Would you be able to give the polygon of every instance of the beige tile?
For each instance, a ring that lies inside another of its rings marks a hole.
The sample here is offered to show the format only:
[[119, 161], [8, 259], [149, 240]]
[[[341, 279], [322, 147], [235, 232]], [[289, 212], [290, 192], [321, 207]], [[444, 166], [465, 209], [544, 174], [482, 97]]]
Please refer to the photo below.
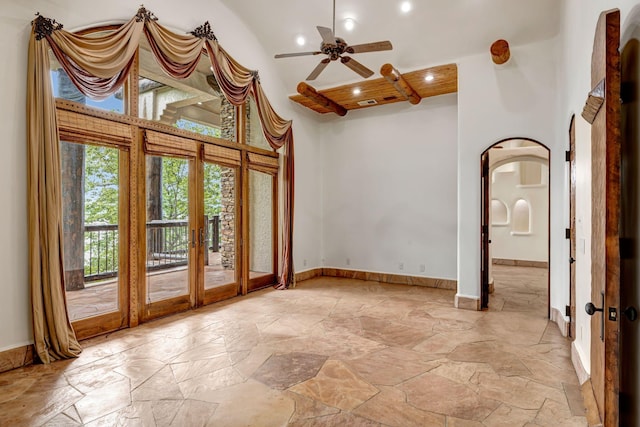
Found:
[[268, 289], [82, 342], [84, 351], [78, 358], [45, 365], [33, 365], [0, 374], [0, 425], [23, 425], [154, 426], [188, 425], [397, 426], [426, 425], [454, 427], [505, 426], [562, 426], [585, 425], [584, 405], [570, 359], [569, 341], [560, 334], [556, 325], [546, 319], [546, 273], [540, 268], [494, 266], [495, 289], [487, 312], [454, 309], [454, 292], [442, 289], [382, 283], [377, 280], [404, 280], [408, 283], [423, 283], [415, 278], [358, 272], [339, 272], [344, 276], [354, 275], [365, 280], [321, 277], [302, 282], [296, 288], [281, 292]]
[[329, 415], [311, 419], [299, 420], [288, 425], [291, 427], [343, 427], [347, 426], [352, 427], [383, 427], [381, 423], [357, 416], [350, 413], [343, 412], [333, 415]]
[[114, 368], [114, 372], [118, 373], [130, 379], [132, 389], [136, 388], [156, 373], [162, 369], [165, 365], [164, 363], [153, 359], [138, 359], [136, 360], [132, 360]]
[[348, 364], [357, 374], [370, 383], [376, 385], [396, 385], [406, 380], [431, 370], [439, 366], [439, 362], [429, 361], [430, 357], [424, 355], [407, 349], [390, 347], [347, 362]]
[[301, 394], [321, 402], [327, 405], [339, 408], [345, 410], [351, 410], [378, 393], [378, 389], [362, 380], [342, 362], [334, 360], [328, 360], [324, 365], [316, 377], [297, 385], [293, 386], [290, 391]]
[[101, 427], [124, 426], [138, 426], [143, 427], [156, 425], [151, 408], [152, 404], [151, 402], [134, 402], [133, 404], [95, 420], [95, 421], [85, 424], [86, 427]]
[[150, 402], [153, 418], [157, 427], [164, 427], [169, 426], [182, 406], [184, 400], [162, 400]]
[[252, 378], [274, 389], [284, 390], [294, 385], [315, 377], [320, 369], [327, 360], [327, 356], [305, 353], [292, 352], [292, 353], [273, 355], [252, 375]]
[[[256, 381], [249, 380], [245, 383], [238, 384], [210, 393], [208, 397], [209, 401], [216, 401], [221, 402], [207, 425], [219, 427], [253, 426], [268, 427], [285, 426], [294, 412], [295, 408], [294, 400], [284, 393], [270, 388]], [[248, 402], [240, 407], [237, 402]]]
[[420, 409], [431, 412], [451, 415], [459, 418], [482, 421], [499, 406], [499, 402], [487, 396], [482, 396], [474, 391], [470, 386], [466, 386], [432, 373], [427, 373], [408, 381], [398, 387], [406, 393], [408, 403]]
[[290, 422], [318, 418], [323, 416], [336, 414], [340, 412], [340, 409], [330, 406], [328, 406], [322, 403], [302, 395], [288, 391], [284, 393], [295, 402], [295, 411], [290, 420]]
[[65, 386], [52, 389], [48, 391], [40, 391], [36, 392], [28, 391], [18, 398], [0, 404], [0, 425], [6, 426], [31, 425], [40, 425], [49, 420], [54, 418], [83, 397], [83, 395], [74, 388], [70, 386]]
[[421, 410], [407, 403], [406, 396], [402, 391], [392, 387], [381, 387], [380, 393], [364, 403], [354, 410], [353, 413], [362, 417], [367, 418], [373, 421], [377, 421], [385, 425], [396, 427], [408, 427], [413, 426], [418, 427], [429, 426], [436, 427], [440, 426], [445, 427], [445, 416], [440, 414], [433, 413]]
[[183, 396], [183, 395], [170, 367], [166, 366], [159, 371], [138, 387], [134, 389], [131, 396], [133, 401], [176, 400], [181, 400], [187, 396]]
[[130, 405], [131, 401], [131, 396], [130, 383], [127, 378], [123, 378], [119, 381], [109, 383], [88, 393], [81, 399], [74, 404], [83, 422], [88, 423], [109, 414], [117, 411]]
[[537, 410], [528, 410], [510, 406], [505, 404], [502, 404], [484, 420], [483, 424], [488, 427], [504, 427], [521, 426], [525, 424], [536, 417], [537, 413]]
[[244, 382], [244, 378], [232, 367], [228, 367], [209, 373], [203, 373], [202, 375], [180, 382], [179, 389], [186, 398], [203, 400], [209, 402], [217, 402], [211, 396], [217, 395], [216, 391], [234, 385]]
[[176, 381], [179, 383], [190, 379], [199, 377], [205, 373], [211, 373], [231, 366], [232, 365], [227, 354], [220, 354], [215, 357], [199, 360], [170, 364], [170, 366]]
[[200, 427], [206, 426], [218, 406], [218, 404], [187, 399], [183, 403], [170, 425], [170, 426], [181, 427], [187, 426], [192, 427]]

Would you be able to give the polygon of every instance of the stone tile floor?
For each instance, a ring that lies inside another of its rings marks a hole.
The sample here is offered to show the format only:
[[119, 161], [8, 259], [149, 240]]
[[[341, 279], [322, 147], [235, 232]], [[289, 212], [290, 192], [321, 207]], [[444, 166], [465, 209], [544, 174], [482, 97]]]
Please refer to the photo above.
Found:
[[303, 282], [289, 291], [266, 290], [83, 342], [84, 351], [78, 359], [28, 367], [0, 374], [0, 426], [287, 426], [426, 426], [461, 427], [488, 426], [586, 426], [578, 382], [569, 358], [569, 343], [546, 317], [546, 269], [495, 266], [496, 289], [486, 313], [453, 309], [454, 291], [322, 277]]

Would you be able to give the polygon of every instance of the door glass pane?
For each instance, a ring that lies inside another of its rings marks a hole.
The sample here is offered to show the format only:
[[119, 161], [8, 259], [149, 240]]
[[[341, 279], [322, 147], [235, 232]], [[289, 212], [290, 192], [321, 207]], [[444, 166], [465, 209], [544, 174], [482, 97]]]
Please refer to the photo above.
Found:
[[236, 179], [236, 169], [208, 163], [204, 163], [204, 195], [205, 247], [206, 251], [204, 273], [204, 283], [205, 289], [231, 284], [236, 282], [235, 268], [236, 252], [235, 238], [236, 234], [236, 211], [235, 207], [236, 195], [235, 187]]
[[249, 264], [250, 274], [250, 278], [256, 278], [274, 273], [273, 266], [273, 177], [268, 174], [252, 170], [249, 170], [249, 204], [250, 208], [249, 217], [250, 260]]
[[104, 314], [118, 310], [119, 223], [119, 149], [78, 144], [60, 141], [63, 219], [64, 273], [67, 304], [71, 321]]
[[189, 207], [189, 161], [185, 159], [151, 156], [147, 156], [146, 163], [146, 237], [147, 303], [171, 298], [189, 293], [189, 277], [188, 264], [191, 239], [188, 219]]
[[264, 135], [259, 117], [257, 106], [252, 95], [246, 105], [247, 126], [246, 127], [246, 138], [249, 145], [273, 151], [272, 147], [269, 144]]
[[231, 141], [236, 141], [235, 108], [224, 97], [210, 67], [210, 62], [207, 56], [203, 54], [196, 69], [188, 78], [177, 80], [167, 75], [160, 67], [155, 60], [147, 42], [143, 40], [140, 45], [140, 67], [138, 84], [139, 88], [138, 117], [158, 122], [174, 127], [201, 134], [225, 139]]

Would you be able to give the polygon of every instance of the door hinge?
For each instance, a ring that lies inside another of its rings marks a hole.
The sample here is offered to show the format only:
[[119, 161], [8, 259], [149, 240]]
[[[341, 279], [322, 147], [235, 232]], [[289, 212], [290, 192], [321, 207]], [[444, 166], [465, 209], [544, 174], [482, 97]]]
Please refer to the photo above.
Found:
[[571, 230], [570, 228], [566, 228], [565, 231], [565, 237], [566, 239], [570, 239], [571, 237]]
[[488, 225], [482, 225], [482, 233], [487, 234], [488, 234], [489, 230], [489, 229]]
[[565, 308], [565, 316], [570, 317], [571, 317], [571, 307], [570, 305], [566, 305]]
[[571, 160], [571, 151], [567, 151], [569, 150], [565, 151], [565, 161], [570, 162]]

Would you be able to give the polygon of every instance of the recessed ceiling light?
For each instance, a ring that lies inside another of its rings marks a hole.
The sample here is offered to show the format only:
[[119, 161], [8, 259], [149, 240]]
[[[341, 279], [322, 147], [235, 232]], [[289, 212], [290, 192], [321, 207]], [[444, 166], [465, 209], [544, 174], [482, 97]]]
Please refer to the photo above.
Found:
[[407, 1], [404, 1], [401, 5], [401, 10], [403, 13], [407, 13], [411, 11], [412, 7], [412, 6], [411, 2]]
[[359, 95], [361, 92], [360, 88], [356, 88], [354, 89], [353, 90], [353, 94], [355, 95]]
[[427, 74], [425, 77], [425, 81], [430, 82], [434, 80], [434, 76], [431, 74]]
[[347, 31], [351, 31], [354, 29], [355, 25], [355, 20], [351, 18], [348, 18], [344, 20], [344, 27]]
[[298, 36], [296, 39], [296, 43], [300, 46], [304, 46], [306, 42], [306, 39], [302, 36]]

